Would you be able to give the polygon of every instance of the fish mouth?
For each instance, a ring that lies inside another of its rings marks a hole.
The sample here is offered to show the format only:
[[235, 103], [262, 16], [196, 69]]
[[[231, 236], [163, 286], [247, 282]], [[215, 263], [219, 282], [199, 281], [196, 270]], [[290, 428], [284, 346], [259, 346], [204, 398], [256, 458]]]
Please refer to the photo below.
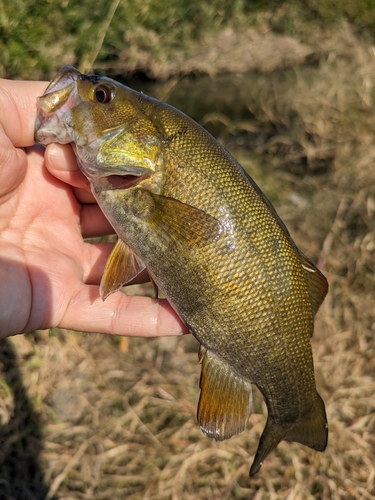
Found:
[[72, 138], [64, 122], [64, 115], [77, 104], [81, 101], [76, 89], [76, 83], [80, 73], [74, 68], [70, 66], [64, 66], [60, 71], [56, 78], [49, 84], [43, 95], [37, 98], [37, 113], [35, 127], [35, 141], [41, 144], [46, 145], [52, 142], [57, 142], [64, 144], [72, 142]]
[[69, 65], [64, 65], [66, 66], [61, 67], [57, 75], [49, 84], [45, 91], [44, 95], [64, 89], [71, 84], [76, 82], [77, 78], [83, 75], [74, 67]]

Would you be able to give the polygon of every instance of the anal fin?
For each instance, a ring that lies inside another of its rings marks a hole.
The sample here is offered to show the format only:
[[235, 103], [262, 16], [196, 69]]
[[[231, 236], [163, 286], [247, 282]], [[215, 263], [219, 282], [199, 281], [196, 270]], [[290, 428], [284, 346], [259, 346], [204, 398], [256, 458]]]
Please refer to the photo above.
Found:
[[199, 359], [202, 365], [200, 384], [201, 393], [198, 405], [197, 418], [202, 431], [209, 437], [218, 441], [224, 440], [243, 431], [246, 427], [252, 408], [252, 392], [251, 383], [235, 373], [226, 362], [222, 360], [214, 353], [201, 346], [199, 353]]
[[119, 238], [107, 261], [101, 281], [100, 286], [100, 294], [103, 301], [111, 294], [117, 291], [125, 284], [132, 280], [141, 272], [145, 269], [145, 265], [137, 256], [127, 244], [120, 239]]

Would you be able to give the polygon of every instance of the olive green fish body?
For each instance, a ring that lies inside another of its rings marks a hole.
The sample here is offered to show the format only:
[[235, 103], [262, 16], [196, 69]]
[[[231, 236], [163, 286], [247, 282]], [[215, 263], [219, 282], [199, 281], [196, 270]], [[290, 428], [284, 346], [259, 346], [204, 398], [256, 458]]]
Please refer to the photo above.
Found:
[[[90, 181], [94, 195], [120, 238], [101, 283], [103, 296], [114, 291], [145, 267], [185, 323], [201, 344], [200, 357], [202, 368], [198, 419], [203, 431], [213, 439], [222, 440], [244, 430], [251, 410], [251, 383], [257, 384], [267, 402], [268, 418], [251, 471], [255, 475], [266, 455], [283, 439], [297, 441], [322, 451], [327, 444], [327, 426], [324, 405], [316, 390], [310, 338], [313, 332], [314, 316], [327, 291], [326, 279], [297, 248], [271, 205], [254, 182], [227, 151], [201, 127], [182, 113], [164, 103], [135, 92], [108, 79], [80, 74], [69, 68], [49, 88], [39, 102], [41, 108], [36, 136], [40, 142], [73, 142], [78, 162]], [[64, 82], [74, 86], [73, 97], [67, 98]], [[57, 110], [55, 102], [64, 89], [64, 94]]]
[[[234, 365], [236, 370], [258, 385], [264, 394], [268, 392], [264, 387], [276, 386], [279, 393], [281, 383], [288, 375], [287, 387], [294, 386], [297, 373], [309, 375], [300, 380], [304, 399], [307, 385], [315, 390], [310, 343], [313, 327], [313, 312], [300, 255], [284, 228], [260, 192], [237, 163], [222, 147], [191, 120], [161, 103], [148, 104], [151, 118], [158, 122], [164, 141], [162, 152], [165, 167], [160, 194], [197, 208], [220, 222], [222, 232], [203, 244], [180, 247], [177, 237], [169, 248], [160, 248], [162, 241], [155, 228], [156, 248], [150, 244], [149, 227], [145, 222], [141, 249], [135, 246], [141, 229], [138, 225], [131, 245], [160, 282], [161, 287], [201, 343]], [[134, 194], [124, 191], [122, 201], [122, 210], [117, 209], [117, 196], [103, 202], [106, 207], [112, 206], [114, 214], [110, 217], [120, 237], [130, 240], [129, 227], [136, 225], [132, 213]], [[273, 351], [286, 349], [296, 338], [300, 342], [290, 360], [275, 373], [275, 359]], [[249, 354], [243, 350], [244, 345], [255, 351], [249, 364]], [[262, 351], [256, 350], [256, 343], [262, 335]], [[114, 195], [113, 190], [97, 197]], [[280, 398], [290, 399], [290, 395], [278, 394]], [[160, 259], [161, 254], [168, 255], [168, 260]], [[172, 269], [176, 269], [176, 276], [171, 278]], [[280, 347], [274, 346], [278, 338]], [[181, 295], [181, 283], [185, 285]], [[292, 392], [298, 393], [298, 385]], [[277, 400], [276, 393], [272, 400]]]

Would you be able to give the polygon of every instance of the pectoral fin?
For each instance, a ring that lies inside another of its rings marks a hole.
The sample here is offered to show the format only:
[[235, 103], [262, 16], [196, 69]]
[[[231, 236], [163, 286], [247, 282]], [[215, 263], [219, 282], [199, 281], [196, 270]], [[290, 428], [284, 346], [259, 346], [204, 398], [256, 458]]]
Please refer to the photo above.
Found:
[[149, 227], [153, 229], [160, 239], [160, 243], [166, 245], [171, 244], [180, 246], [189, 245], [203, 246], [214, 241], [220, 236], [222, 229], [221, 223], [209, 214], [199, 209], [179, 201], [175, 199], [152, 193], [142, 189], [138, 189], [135, 195], [139, 198], [134, 200], [133, 206], [136, 211], [135, 215], [148, 221]]
[[103, 301], [111, 294], [117, 291], [125, 284], [134, 278], [145, 269], [145, 265], [137, 256], [127, 244], [120, 239], [119, 238], [107, 261], [101, 281], [100, 286], [100, 294]]
[[252, 408], [252, 394], [251, 383], [234, 373], [227, 363], [221, 360], [217, 355], [201, 346], [199, 353], [199, 358], [202, 365], [200, 384], [201, 391], [198, 406], [197, 418], [202, 431], [209, 437], [219, 441], [224, 440], [243, 431], [246, 427]]
[[149, 275], [150, 280], [153, 286], [153, 294], [155, 302], [156, 304], [158, 301], [159, 289], [157, 284], [151, 275]]

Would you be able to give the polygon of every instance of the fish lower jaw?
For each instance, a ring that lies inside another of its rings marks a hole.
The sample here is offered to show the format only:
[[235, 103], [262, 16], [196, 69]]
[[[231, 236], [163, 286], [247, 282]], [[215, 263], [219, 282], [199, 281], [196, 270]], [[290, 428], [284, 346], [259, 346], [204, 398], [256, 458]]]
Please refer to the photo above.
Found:
[[36, 127], [35, 138], [36, 142], [40, 144], [47, 145], [56, 142], [62, 144], [67, 144], [72, 142], [72, 139], [70, 135], [67, 131], [65, 127], [61, 127], [60, 123], [60, 119], [55, 115], [46, 115], [40, 112], [37, 117], [36, 123]]

